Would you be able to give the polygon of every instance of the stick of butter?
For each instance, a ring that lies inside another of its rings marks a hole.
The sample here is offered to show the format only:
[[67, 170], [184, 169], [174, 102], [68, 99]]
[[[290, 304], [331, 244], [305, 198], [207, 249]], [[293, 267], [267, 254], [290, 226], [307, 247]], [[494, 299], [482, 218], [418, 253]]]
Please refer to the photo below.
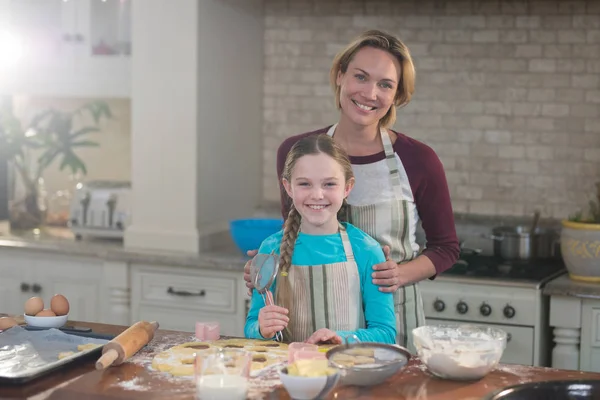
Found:
[[336, 369], [329, 367], [328, 360], [320, 359], [300, 359], [302, 360], [297, 360], [288, 367], [288, 374], [292, 376], [310, 377], [314, 377], [330, 375], [334, 373]]

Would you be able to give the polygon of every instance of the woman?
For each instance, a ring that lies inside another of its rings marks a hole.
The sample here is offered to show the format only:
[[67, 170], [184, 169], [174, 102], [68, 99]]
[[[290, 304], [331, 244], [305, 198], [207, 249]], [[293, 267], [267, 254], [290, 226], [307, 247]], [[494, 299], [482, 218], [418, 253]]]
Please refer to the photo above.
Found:
[[[286, 139], [278, 149], [277, 168], [280, 181], [286, 155], [295, 142], [306, 136], [318, 134], [328, 134], [349, 154], [355, 177], [355, 186], [348, 199], [351, 223], [373, 237], [383, 246], [387, 262], [374, 266], [373, 281], [384, 292], [393, 292], [397, 334], [396, 342], [414, 352], [411, 329], [424, 324], [425, 318], [418, 282], [436, 275], [451, 267], [458, 258], [459, 247], [445, 174], [440, 160], [429, 146], [390, 129], [396, 119], [396, 108], [408, 104], [414, 90], [415, 70], [409, 51], [403, 43], [393, 36], [380, 31], [372, 30], [361, 34], [335, 57], [330, 73], [330, 82], [335, 92], [336, 105], [340, 112], [339, 122], [332, 126]], [[415, 238], [416, 227], [420, 219], [426, 236], [427, 246], [421, 253]], [[290, 207], [282, 187], [282, 215], [286, 217]], [[249, 281], [247, 264], [244, 278]]]

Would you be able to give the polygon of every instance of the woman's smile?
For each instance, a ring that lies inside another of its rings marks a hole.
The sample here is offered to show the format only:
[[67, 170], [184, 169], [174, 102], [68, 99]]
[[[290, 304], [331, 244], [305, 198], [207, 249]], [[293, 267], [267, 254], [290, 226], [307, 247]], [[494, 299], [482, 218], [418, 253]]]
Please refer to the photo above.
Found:
[[367, 112], [373, 111], [377, 110], [377, 107], [371, 106], [369, 106], [363, 103], [361, 103], [356, 100], [352, 99], [352, 102], [361, 110]]

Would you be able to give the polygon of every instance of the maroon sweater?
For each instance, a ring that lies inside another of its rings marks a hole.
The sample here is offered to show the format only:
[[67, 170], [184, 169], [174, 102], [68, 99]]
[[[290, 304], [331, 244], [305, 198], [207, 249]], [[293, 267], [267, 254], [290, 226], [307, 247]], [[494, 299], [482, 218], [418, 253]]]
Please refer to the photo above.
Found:
[[[406, 171], [427, 241], [426, 248], [422, 253], [432, 261], [438, 274], [450, 268], [457, 260], [460, 252], [448, 187], [443, 166], [435, 152], [428, 146], [403, 134], [393, 131], [397, 134], [397, 139], [392, 147], [401, 160]], [[281, 183], [281, 177], [286, 157], [291, 148], [296, 142], [304, 137], [315, 134], [326, 134], [330, 126], [321, 129], [287, 138], [279, 147], [277, 155], [277, 171], [280, 184], [282, 214], [285, 219], [289, 213], [290, 201]], [[382, 152], [368, 156], [350, 157], [351, 164], [369, 164], [385, 159], [385, 152]]]

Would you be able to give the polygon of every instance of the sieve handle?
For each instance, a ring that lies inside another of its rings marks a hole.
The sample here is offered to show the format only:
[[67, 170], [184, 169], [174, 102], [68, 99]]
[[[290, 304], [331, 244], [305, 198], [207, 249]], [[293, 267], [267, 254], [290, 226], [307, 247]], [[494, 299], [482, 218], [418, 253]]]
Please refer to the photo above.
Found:
[[[267, 291], [266, 290], [263, 294], [262, 292], [263, 299], [265, 303], [265, 305], [275, 305], [273, 301], [272, 295], [266, 295]], [[275, 337], [276, 341], [281, 342], [283, 341], [282, 331], [278, 331], [277, 333], [276, 331]]]
[[354, 334], [348, 334], [350, 335], [345, 335], [344, 338], [345, 345], [350, 345], [349, 338], [354, 339], [356, 343], [361, 343], [360, 339]]

